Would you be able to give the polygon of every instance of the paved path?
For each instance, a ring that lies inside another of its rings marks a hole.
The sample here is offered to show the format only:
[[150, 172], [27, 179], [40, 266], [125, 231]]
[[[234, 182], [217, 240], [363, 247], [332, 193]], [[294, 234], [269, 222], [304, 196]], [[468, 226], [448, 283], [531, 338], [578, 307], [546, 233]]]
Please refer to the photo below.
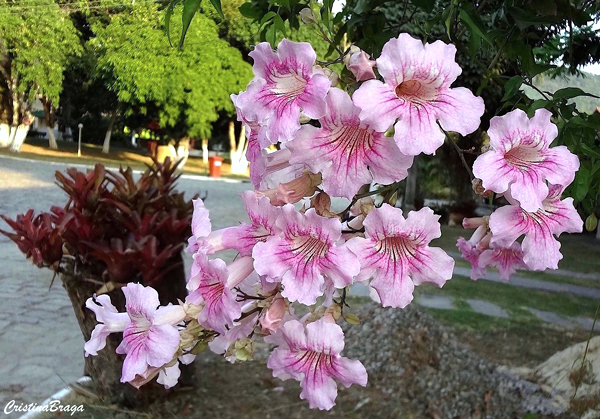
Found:
[[[24, 403], [40, 402], [69, 383], [81, 377], [83, 369], [83, 339], [67, 296], [58, 279], [49, 290], [53, 272], [47, 269], [38, 269], [25, 259], [14, 243], [4, 236], [0, 236], [0, 413], [10, 399]], [[53, 183], [55, 170], [65, 170], [68, 165], [34, 162], [0, 157], [0, 214], [5, 214], [12, 218], [30, 208], [40, 211], [48, 211], [51, 205], [64, 206], [66, 195]], [[190, 197], [196, 193], [208, 194], [206, 205], [212, 211], [214, 228], [221, 228], [235, 224], [248, 218], [238, 197], [239, 192], [251, 188], [249, 183], [219, 181], [186, 176], [179, 180], [178, 189]], [[0, 228], [5, 230], [9, 227], [0, 219]]]
[[[15, 245], [5, 237], [0, 235], [0, 343], [0, 409], [11, 399], [24, 403], [39, 402], [81, 376], [83, 368], [83, 340], [66, 294], [58, 280], [49, 290], [52, 274], [48, 269], [40, 270], [26, 261]], [[37, 211], [48, 211], [51, 205], [65, 205], [65, 195], [53, 182], [55, 170], [65, 170], [68, 165], [24, 160], [0, 156], [0, 213], [13, 217], [31, 207]], [[238, 198], [239, 193], [250, 188], [250, 184], [209, 179], [195, 176], [182, 176], [177, 189], [185, 192], [188, 197], [196, 193], [208, 193], [206, 205], [210, 210], [214, 229], [234, 225], [247, 218], [242, 204]], [[521, 286], [555, 287], [552, 283], [524, 278], [525, 282]], [[573, 292], [575, 288], [566, 289], [560, 283], [555, 292]], [[596, 297], [597, 289], [585, 289], [586, 295]], [[343, 208], [346, 203], [341, 200], [334, 200], [334, 206]], [[483, 308], [482, 302], [473, 301], [473, 307]], [[7, 229], [6, 224], [0, 220], [0, 228]]]

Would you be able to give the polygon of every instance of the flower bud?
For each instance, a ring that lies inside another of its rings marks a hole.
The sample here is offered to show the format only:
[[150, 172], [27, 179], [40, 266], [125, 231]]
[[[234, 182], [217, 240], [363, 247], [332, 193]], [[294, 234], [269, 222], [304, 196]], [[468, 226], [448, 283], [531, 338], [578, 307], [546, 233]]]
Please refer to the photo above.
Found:
[[482, 180], [478, 178], [474, 178], [472, 181], [472, 188], [475, 193], [480, 196], [487, 199], [488, 198], [492, 196], [493, 192], [493, 191], [485, 189], [482, 184]]
[[281, 324], [283, 318], [286, 312], [287, 305], [285, 300], [281, 297], [277, 297], [273, 302], [266, 312], [265, 316], [260, 319], [261, 328], [263, 333], [268, 334], [275, 333]]
[[352, 72], [355, 77], [356, 81], [363, 81], [373, 79], [375, 78], [375, 74], [372, 68], [376, 65], [376, 61], [369, 60], [369, 55], [364, 52], [359, 50], [359, 51], [352, 54], [350, 56], [346, 63], [346, 67]]
[[303, 23], [307, 25], [313, 25], [317, 23], [317, 17], [313, 11], [312, 9], [307, 7], [307, 8], [302, 9], [299, 13], [300, 16]]
[[335, 87], [338, 85], [339, 81], [339, 75], [335, 72], [332, 70], [328, 68], [323, 68], [322, 70], [325, 76], [329, 79], [331, 83], [331, 87]]
[[349, 49], [349, 50], [343, 58], [343, 61], [346, 66], [348, 66], [352, 55], [361, 51], [360, 48], [354, 45], [352, 45]]
[[296, 203], [304, 197], [312, 196], [315, 192], [317, 187], [322, 181], [322, 177], [320, 173], [316, 174], [306, 171], [303, 174], [303, 175], [287, 183], [280, 183], [278, 187], [272, 189], [260, 191], [258, 193], [269, 198], [271, 205], [278, 206], [282, 206], [288, 203]]
[[236, 360], [243, 361], [253, 360], [254, 342], [249, 338], [241, 338], [232, 343], [229, 348], [225, 356], [228, 361], [233, 362]]
[[591, 232], [591, 231], [595, 230], [598, 225], [598, 219], [594, 213], [591, 213], [587, 218], [585, 222], [585, 226], [587, 231]]

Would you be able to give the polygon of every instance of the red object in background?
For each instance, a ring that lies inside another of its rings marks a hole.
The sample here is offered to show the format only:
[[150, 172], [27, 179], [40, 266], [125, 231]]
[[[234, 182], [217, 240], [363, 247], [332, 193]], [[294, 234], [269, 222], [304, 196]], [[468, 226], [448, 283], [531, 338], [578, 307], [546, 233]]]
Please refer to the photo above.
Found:
[[210, 177], [219, 178], [221, 175], [221, 169], [222, 163], [224, 159], [222, 157], [218, 156], [211, 156], [213, 157], [209, 157], [209, 175]]
[[157, 142], [158, 141], [152, 140], [148, 140], [146, 143], [146, 147], [149, 151], [151, 156], [156, 156]]

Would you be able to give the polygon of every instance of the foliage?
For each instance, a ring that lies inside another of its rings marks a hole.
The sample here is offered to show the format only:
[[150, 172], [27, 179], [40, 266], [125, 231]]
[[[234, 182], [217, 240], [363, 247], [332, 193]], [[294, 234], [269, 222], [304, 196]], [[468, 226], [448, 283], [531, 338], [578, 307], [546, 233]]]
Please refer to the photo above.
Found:
[[[334, 54], [329, 63], [337, 63], [346, 52], [345, 38], [377, 58], [385, 41], [405, 31], [427, 42], [439, 40], [456, 45], [458, 62], [464, 70], [457, 83], [475, 91], [485, 99], [486, 113], [482, 119], [481, 130], [486, 130], [490, 119], [516, 108], [524, 109], [531, 117], [537, 108], [545, 108], [551, 111], [559, 128], [558, 144], [564, 144], [580, 157], [582, 166], [574, 183], [567, 191], [587, 214], [600, 213], [600, 137], [600, 114], [581, 114], [570, 101], [581, 96], [595, 97], [584, 90], [577, 88], [565, 88], [552, 93], [543, 92], [534, 84], [535, 77], [548, 71], [555, 75], [566, 72], [577, 73], [577, 66], [600, 61], [598, 50], [598, 32], [589, 26], [600, 16], [600, 4], [587, 0], [571, 2], [560, 0], [521, 2], [513, 0], [472, 2], [464, 0], [408, 0], [397, 2], [385, 0], [370, 1], [360, 0], [348, 0], [342, 11], [334, 15], [332, 11], [333, 0], [326, 0], [320, 7], [320, 20], [315, 27], [326, 39], [330, 46], [329, 52]], [[261, 25], [261, 39], [274, 43], [278, 31], [284, 32], [287, 23], [293, 28], [300, 25], [298, 10], [308, 6], [310, 2], [251, 0], [240, 8], [243, 14]], [[477, 151], [485, 137], [477, 133], [459, 141], [463, 153]], [[541, 98], [536, 100], [529, 98], [523, 91], [525, 86], [540, 92]]]
[[[0, 11], [0, 77], [4, 123], [13, 123], [9, 114], [14, 107], [13, 102], [25, 101], [32, 102], [40, 95], [57, 104], [62, 89], [63, 73], [71, 57], [81, 54], [81, 47], [76, 30], [66, 11], [54, 0], [20, 0], [16, 1], [2, 0]], [[23, 103], [15, 103], [17, 107], [26, 105]]]
[[1, 216], [15, 232], [0, 231], [16, 243], [21, 251], [39, 267], [49, 267], [58, 272], [64, 258], [75, 258], [94, 273], [99, 284], [107, 283], [116, 285], [131, 281], [139, 281], [145, 284], [159, 284], [166, 273], [178, 266], [169, 260], [183, 249], [183, 244], [191, 232], [192, 203], [175, 190], [175, 183], [178, 177], [174, 172], [176, 166], [168, 161], [148, 168], [136, 182], [130, 168], [120, 169], [118, 173], [108, 171], [100, 164], [86, 174], [73, 168], [68, 169], [66, 175], [56, 171], [57, 184], [65, 191], [69, 199], [65, 208], [53, 206], [50, 212], [35, 216], [31, 209], [14, 220]]
[[[251, 67], [242, 60], [240, 52], [218, 37], [217, 27], [212, 20], [199, 14], [188, 29], [186, 49], [178, 50], [170, 47], [166, 41], [162, 24], [164, 12], [160, 12], [157, 8], [145, 5], [132, 8], [130, 12], [113, 16], [109, 26], [96, 28], [97, 37], [90, 41], [100, 56], [98, 63], [102, 73], [110, 75], [109, 88], [117, 94], [119, 100], [142, 111], [147, 104], [152, 103], [158, 107], [161, 128], [172, 127], [180, 134], [185, 133], [193, 137], [205, 137], [210, 135], [212, 121], [216, 121], [221, 110], [233, 115], [234, 109], [229, 98], [230, 93], [239, 91], [251, 77]], [[181, 127], [181, 115], [185, 118]]]

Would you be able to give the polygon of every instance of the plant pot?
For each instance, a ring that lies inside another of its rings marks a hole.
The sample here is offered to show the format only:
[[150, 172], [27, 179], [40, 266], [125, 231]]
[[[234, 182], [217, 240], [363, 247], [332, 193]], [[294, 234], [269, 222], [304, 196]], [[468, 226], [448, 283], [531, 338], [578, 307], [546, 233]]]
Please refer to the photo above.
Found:
[[[143, 386], [138, 390], [129, 384], [120, 382], [122, 367], [125, 356], [115, 352], [122, 339], [122, 333], [111, 333], [106, 340], [106, 346], [95, 356], [86, 356], [83, 374], [91, 377], [94, 384], [96, 393], [106, 402], [117, 404], [122, 407], [135, 408], [164, 395], [166, 391], [164, 387], [153, 381]], [[92, 297], [98, 288], [97, 284], [84, 280], [91, 276], [89, 270], [73, 261], [68, 261], [64, 266], [61, 276], [62, 283], [68, 294], [85, 341], [89, 340], [92, 332], [97, 323], [94, 313], [85, 307], [85, 302]], [[154, 284], [154, 288], [159, 292], [161, 306], [170, 303], [178, 304], [178, 300], [184, 300], [187, 292], [182, 258], [179, 253], [169, 263], [181, 265], [171, 271], [160, 284]], [[108, 293], [113, 304], [119, 312], [125, 312], [125, 296], [119, 288]], [[188, 386], [193, 383], [192, 370], [191, 365], [181, 365], [181, 381]]]

